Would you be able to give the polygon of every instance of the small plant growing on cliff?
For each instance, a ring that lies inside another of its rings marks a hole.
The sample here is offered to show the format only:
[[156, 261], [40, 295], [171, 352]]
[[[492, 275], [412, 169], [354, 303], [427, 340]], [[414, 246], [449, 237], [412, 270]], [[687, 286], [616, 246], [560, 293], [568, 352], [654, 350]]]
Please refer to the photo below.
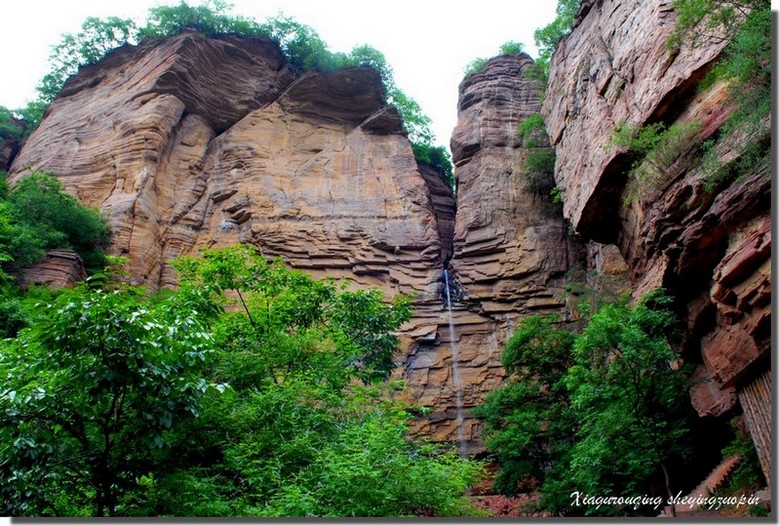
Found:
[[556, 158], [554, 149], [550, 147], [544, 122], [540, 114], [534, 114], [524, 119], [518, 124], [517, 135], [523, 148], [530, 149], [522, 165], [523, 175], [531, 190], [550, 194], [551, 190], [556, 186], [553, 178]]
[[[772, 24], [769, 0], [677, 0], [672, 4], [679, 18], [666, 46], [674, 53], [684, 41], [696, 47], [703, 43], [729, 41], [721, 57], [699, 86], [704, 91], [718, 81], [726, 81], [735, 108], [710, 145], [705, 149], [702, 167], [705, 175], [704, 187], [709, 191], [715, 191], [756, 170], [768, 170], [771, 141], [770, 117], [772, 106], [771, 82], [772, 72]], [[731, 162], [723, 163], [720, 158], [724, 151], [739, 152]]]
[[699, 123], [691, 122], [668, 126], [663, 123], [655, 123], [643, 126], [637, 126], [626, 123], [619, 124], [613, 132], [610, 145], [622, 148], [635, 158], [628, 173], [630, 180], [625, 202], [630, 202], [649, 189], [657, 187], [667, 181], [671, 176], [670, 169], [680, 156], [689, 151], [702, 128]]
[[[500, 46], [498, 56], [510, 56], [525, 53], [524, 45], [522, 43], [514, 41], [508, 41]], [[476, 58], [464, 68], [464, 79], [482, 71], [486, 67], [490, 60], [489, 58]]]
[[517, 136], [520, 140], [524, 148], [535, 148], [544, 146], [548, 143], [546, 127], [541, 115], [535, 114], [524, 119], [518, 124], [517, 131]]

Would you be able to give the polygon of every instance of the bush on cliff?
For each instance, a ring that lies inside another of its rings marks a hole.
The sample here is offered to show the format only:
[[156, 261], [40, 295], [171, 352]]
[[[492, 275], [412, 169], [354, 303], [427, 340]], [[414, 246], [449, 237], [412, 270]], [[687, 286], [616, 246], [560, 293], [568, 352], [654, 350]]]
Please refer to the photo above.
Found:
[[[694, 47], [707, 43], [728, 41], [721, 58], [708, 73], [700, 87], [705, 90], [718, 81], [728, 81], [731, 100], [735, 107], [726, 122], [710, 141], [703, 145], [702, 168], [705, 174], [705, 188], [710, 191], [716, 191], [758, 169], [768, 170], [771, 141], [770, 117], [772, 108], [772, 32], [771, 5], [769, 0], [675, 0], [672, 5], [677, 16], [677, 23], [665, 45], [670, 53], [676, 53], [683, 44]], [[721, 158], [725, 150], [738, 151], [739, 155], [729, 155], [733, 160], [724, 164]]]

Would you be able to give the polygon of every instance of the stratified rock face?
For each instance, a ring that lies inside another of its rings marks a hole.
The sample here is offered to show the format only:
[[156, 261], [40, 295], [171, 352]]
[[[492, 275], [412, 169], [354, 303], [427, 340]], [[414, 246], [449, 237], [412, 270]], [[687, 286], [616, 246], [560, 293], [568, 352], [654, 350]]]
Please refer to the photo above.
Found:
[[41, 261], [35, 265], [22, 270], [19, 279], [22, 286], [27, 287], [31, 285], [45, 285], [52, 288], [67, 287], [72, 287], [86, 279], [87, 275], [81, 257], [75, 252], [68, 250], [48, 250]]
[[[682, 351], [686, 360], [701, 365], [699, 376], [711, 379], [692, 390], [693, 404], [702, 416], [728, 414], [745, 386], [767, 370], [770, 353], [771, 285], [771, 175], [768, 159], [734, 181], [708, 190], [705, 184], [708, 174], [698, 161], [697, 146], [715, 134], [731, 112], [728, 87], [719, 83], [704, 92], [696, 92], [698, 82], [713, 64], [727, 42], [718, 40], [672, 54], [664, 49], [664, 42], [676, 20], [669, 0], [606, 1], [588, 2], [571, 34], [563, 40], [552, 58], [550, 80], [542, 113], [557, 154], [555, 180], [563, 192], [565, 214], [584, 237], [605, 243], [616, 243], [631, 271], [634, 296], [662, 285], [687, 306], [687, 329]], [[635, 196], [627, 188], [626, 172], [631, 162], [625, 152], [610, 144], [613, 129], [622, 121], [639, 126], [659, 122], [694, 125], [691, 140], [680, 145], [679, 155], [664, 168], [664, 179], [643, 189]], [[725, 162], [737, 156], [742, 138], [736, 133], [716, 151]], [[745, 416], [757, 422], [759, 409]]]
[[177, 278], [168, 261], [203, 248], [243, 242], [257, 246], [268, 256], [281, 256], [290, 264], [318, 275], [343, 276], [361, 284], [382, 286], [389, 292], [417, 292], [421, 301], [436, 295], [441, 270], [439, 233], [427, 191], [396, 111], [386, 106], [379, 75], [371, 69], [354, 69], [332, 74], [298, 73], [288, 67], [275, 44], [259, 39], [213, 39], [188, 31], [163, 41], [122, 48], [70, 80], [11, 168], [12, 181], [27, 174], [29, 167], [58, 175], [68, 190], [106, 214], [113, 230], [113, 251], [130, 257], [129, 270], [134, 281], [154, 288], [175, 285]]
[[585, 2], [592, 7], [580, 13], [579, 22], [572, 32], [559, 43], [551, 63], [549, 84], [542, 113], [557, 155], [556, 181], [564, 196], [564, 213], [578, 232], [601, 242], [613, 242], [619, 202], [616, 198], [625, 183], [618, 173], [625, 167], [622, 152], [610, 144], [612, 132], [619, 123], [643, 124], [663, 120], [685, 105], [708, 68], [726, 44], [722, 42], [693, 49], [684, 47], [674, 56], [663, 47], [676, 19], [669, 0], [605, 0], [601, 2]]
[[[11, 167], [12, 183], [33, 169], [48, 171], [60, 178], [66, 189], [105, 213], [113, 230], [112, 252], [128, 256], [132, 281], [154, 288], [176, 285], [177, 276], [168, 261], [206, 248], [247, 242], [317, 277], [342, 277], [362, 286], [378, 286], [390, 294], [416, 293], [417, 314], [402, 331], [404, 351], [415, 341], [432, 341], [444, 320], [441, 296], [442, 257], [451, 254], [454, 200], [443, 181], [416, 162], [397, 110], [385, 105], [380, 76], [372, 69], [354, 69], [331, 74], [298, 73], [290, 69], [275, 46], [263, 40], [213, 39], [194, 33], [185, 33], [164, 41], [122, 48], [72, 79]], [[445, 414], [450, 392], [425, 400]]]
[[[449, 399], [446, 412], [435, 411], [421, 424], [420, 431], [436, 440], [458, 441], [457, 421], [456, 374], [462, 386], [463, 428], [468, 450], [474, 451], [480, 448], [478, 422], [469, 416], [469, 409], [480, 403], [486, 394], [500, 384], [504, 374], [499, 360], [505, 343], [519, 319], [530, 314], [558, 311], [563, 307], [561, 296], [564, 275], [575, 255], [567, 239], [567, 226], [549, 202], [549, 196], [534, 191], [522, 169], [528, 152], [516, 138], [517, 125], [524, 119], [539, 112], [541, 92], [535, 82], [523, 76], [523, 71], [533, 62], [525, 55], [499, 57], [491, 60], [484, 70], [466, 79], [460, 86], [458, 122], [451, 141], [458, 186], [458, 208], [454, 230], [453, 255], [450, 261], [452, 312], [452, 333], [446, 311], [440, 314], [436, 338], [429, 342], [419, 342], [407, 356], [406, 371], [416, 400], [423, 404], [442, 407], [433, 400]], [[442, 279], [440, 296], [442, 303], [446, 296]], [[453, 354], [457, 355], [457, 372], [453, 367]]]

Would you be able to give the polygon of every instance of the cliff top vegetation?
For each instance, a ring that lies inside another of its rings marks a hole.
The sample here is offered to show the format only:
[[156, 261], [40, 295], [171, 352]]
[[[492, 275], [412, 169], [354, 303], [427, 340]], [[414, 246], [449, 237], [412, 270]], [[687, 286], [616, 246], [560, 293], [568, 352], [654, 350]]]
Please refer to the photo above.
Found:
[[130, 19], [110, 17], [104, 19], [88, 17], [82, 25], [81, 31], [75, 34], [64, 34], [60, 43], [54, 46], [49, 58], [51, 69], [43, 78], [36, 89], [38, 98], [15, 113], [27, 122], [26, 132], [30, 133], [41, 119], [45, 110], [60, 93], [67, 79], [78, 71], [79, 67], [96, 63], [112, 51], [126, 44], [137, 44], [146, 40], [162, 39], [179, 33], [186, 29], [192, 29], [209, 36], [231, 35], [266, 38], [276, 43], [290, 64], [303, 71], [331, 72], [349, 68], [368, 67], [375, 69], [381, 76], [387, 102], [399, 109], [416, 157], [419, 161], [433, 166], [454, 190], [455, 184], [450, 154], [445, 148], [434, 146], [430, 118], [423, 113], [418, 103], [397, 87], [392, 69], [381, 52], [368, 45], [356, 46], [350, 53], [332, 52], [313, 28], [281, 14], [261, 22], [232, 13], [230, 4], [221, 0], [208, 0], [198, 5], [192, 5], [183, 0], [178, 5], [153, 7], [149, 11], [145, 24], [140, 26]]

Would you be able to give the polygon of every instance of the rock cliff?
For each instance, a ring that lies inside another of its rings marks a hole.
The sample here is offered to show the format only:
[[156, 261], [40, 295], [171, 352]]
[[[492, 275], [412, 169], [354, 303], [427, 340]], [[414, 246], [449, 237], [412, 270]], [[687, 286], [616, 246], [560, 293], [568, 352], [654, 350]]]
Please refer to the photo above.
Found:
[[[127, 256], [131, 281], [154, 289], [176, 285], [177, 277], [168, 261], [208, 247], [247, 243], [317, 277], [345, 278], [356, 285], [380, 287], [390, 294], [415, 293], [417, 313], [401, 334], [405, 350], [442, 339], [439, 334], [446, 325], [441, 283], [444, 262], [451, 257], [455, 207], [453, 193], [435, 171], [416, 162], [397, 110], [385, 104], [380, 76], [372, 69], [353, 69], [330, 74], [302, 73], [289, 68], [275, 44], [260, 39], [208, 38], [192, 31], [168, 39], [120, 48], [94, 66], [83, 68], [66, 86], [10, 167], [11, 184], [32, 171], [47, 171], [60, 178], [67, 190], [105, 214], [113, 231], [111, 252]], [[452, 387], [439, 385], [424, 401], [437, 407], [436, 414], [446, 414]], [[432, 391], [420, 384], [437, 365], [416, 360], [409, 378], [414, 390]]]
[[[768, 442], [754, 423], [764, 421], [770, 412], [769, 390], [750, 387], [768, 379], [771, 305], [771, 175], [768, 158], [729, 184], [708, 188], [705, 170], [698, 161], [697, 148], [705, 140], [715, 137], [732, 108], [728, 101], [728, 87], [720, 83], [702, 92], [697, 90], [698, 83], [719, 57], [727, 41], [715, 40], [671, 53], [663, 45], [676, 20], [669, 1], [584, 1], [574, 31], [562, 40], [551, 61], [550, 79], [542, 112], [557, 156], [555, 179], [564, 196], [564, 214], [583, 238], [616, 245], [630, 269], [634, 295], [662, 285], [679, 299], [688, 330], [680, 352], [687, 361], [700, 365], [698, 376], [705, 380], [692, 390], [694, 407], [703, 415], [729, 415], [744, 392], [761, 392], [765, 399], [741, 405], [757, 445]], [[632, 159], [612, 142], [612, 132], [620, 122], [640, 126], [659, 122], [688, 124], [696, 135], [681, 144], [677, 157], [666, 167], [664, 179], [635, 192], [625, 175]], [[739, 153], [738, 143], [717, 152], [725, 162]]]
[[107, 215], [113, 231], [113, 251], [130, 257], [129, 270], [135, 281], [154, 288], [174, 285], [177, 279], [167, 261], [205, 247], [241, 242], [253, 243], [270, 256], [281, 255], [293, 265], [316, 273], [351, 277], [364, 284], [382, 284], [395, 291], [435, 294], [441, 244], [425, 186], [402, 130], [399, 116], [384, 104], [379, 75], [365, 68], [332, 74], [297, 74], [287, 67], [277, 48], [264, 40], [212, 39], [188, 32], [166, 41], [119, 49], [97, 65], [81, 71], [66, 86], [11, 167], [11, 182], [31, 169], [48, 171], [61, 178], [66, 188]]
[[[170, 260], [209, 247], [248, 243], [318, 277], [342, 277], [359, 286], [377, 286], [389, 293], [416, 293], [416, 314], [402, 331], [403, 352], [395, 376], [408, 382], [406, 397], [433, 410], [417, 422], [416, 431], [438, 441], [456, 441], [472, 453], [480, 450], [479, 426], [469, 411], [504, 378], [499, 355], [519, 319], [532, 313], [564, 312], [564, 287], [573, 269], [585, 269], [592, 286], [621, 289], [628, 274], [634, 295], [664, 285], [679, 299], [688, 330], [680, 350], [684, 359], [700, 366], [692, 403], [701, 415], [731, 415], [742, 407], [757, 443], [767, 444], [771, 275], [770, 173], [767, 162], [726, 187], [708, 191], [692, 147], [681, 151], [664, 182], [633, 196], [626, 173], [633, 159], [610, 141], [617, 124], [698, 123], [696, 142], [714, 136], [730, 112], [725, 85], [698, 93], [696, 85], [724, 49], [722, 43], [670, 54], [662, 46], [675, 21], [669, 0], [584, 1], [573, 30], [554, 54], [544, 104], [538, 84], [524, 75], [532, 60], [525, 55], [497, 57], [459, 86], [458, 121], [451, 143], [458, 187], [457, 200], [434, 170], [417, 164], [397, 111], [385, 104], [379, 74], [364, 68], [329, 74], [299, 72], [288, 65], [276, 45], [262, 39], [208, 38], [190, 31], [162, 41], [122, 47], [71, 79], [14, 160], [9, 172], [11, 184], [32, 171], [48, 171], [60, 178], [67, 190], [105, 213], [113, 230], [112, 252], [128, 256], [132, 281], [156, 289], [177, 284]], [[529, 179], [524, 166], [530, 152], [516, 137], [517, 125], [526, 117], [542, 112], [556, 155], [555, 182], [563, 195], [563, 213]]]
[[[402, 330], [403, 353], [396, 376], [409, 382], [408, 399], [433, 408], [431, 414], [418, 422], [417, 430], [437, 440], [456, 441], [459, 434], [470, 450], [479, 449], [478, 430], [467, 412], [501, 381], [500, 352], [516, 321], [527, 313], [561, 308], [562, 279], [572, 259], [564, 222], [551, 207], [546, 196], [530, 188], [521, 171], [527, 151], [514, 139], [517, 122], [540, 110], [540, 89], [522, 75], [531, 62], [527, 56], [499, 58], [461, 85], [460, 120], [453, 140], [460, 190], [458, 216], [452, 192], [432, 168], [417, 165], [397, 111], [385, 104], [380, 79], [372, 69], [353, 69], [330, 74], [299, 72], [288, 66], [276, 46], [262, 39], [208, 38], [190, 31], [168, 39], [120, 48], [94, 66], [83, 68], [67, 85], [13, 163], [9, 174], [12, 183], [33, 170], [48, 171], [60, 178], [66, 189], [104, 212], [113, 230], [112, 252], [128, 256], [131, 281], [152, 288], [175, 286], [177, 278], [169, 260], [209, 247], [245, 242], [319, 277], [342, 277], [357, 285], [382, 287], [388, 293], [416, 293], [416, 315]], [[451, 275], [452, 320], [445, 306], [445, 267]]]
[[[582, 256], [568, 240], [566, 225], [546, 194], [535, 189], [523, 167], [530, 150], [522, 147], [516, 136], [518, 123], [541, 110], [541, 90], [536, 81], [526, 78], [524, 71], [533, 63], [526, 54], [493, 58], [482, 71], [465, 79], [459, 88], [458, 119], [451, 143], [458, 185], [458, 207], [455, 221], [452, 258], [448, 266], [453, 284], [452, 332], [440, 326], [437, 339], [429, 344], [421, 343], [411, 349], [406, 361], [406, 374], [412, 381], [414, 398], [425, 404], [441, 407], [435, 400], [450, 399], [446, 413], [433, 412], [422, 425], [422, 431], [436, 440], [455, 440], [457, 432], [453, 424], [457, 422], [455, 393], [452, 387], [456, 382], [455, 373], [460, 377], [466, 447], [473, 451], [479, 449], [478, 422], [469, 417], [469, 409], [480, 402], [486, 394], [500, 384], [503, 374], [500, 358], [504, 345], [520, 318], [529, 314], [562, 311], [562, 294], [566, 271]], [[452, 368], [453, 353], [458, 357], [457, 368]]]

